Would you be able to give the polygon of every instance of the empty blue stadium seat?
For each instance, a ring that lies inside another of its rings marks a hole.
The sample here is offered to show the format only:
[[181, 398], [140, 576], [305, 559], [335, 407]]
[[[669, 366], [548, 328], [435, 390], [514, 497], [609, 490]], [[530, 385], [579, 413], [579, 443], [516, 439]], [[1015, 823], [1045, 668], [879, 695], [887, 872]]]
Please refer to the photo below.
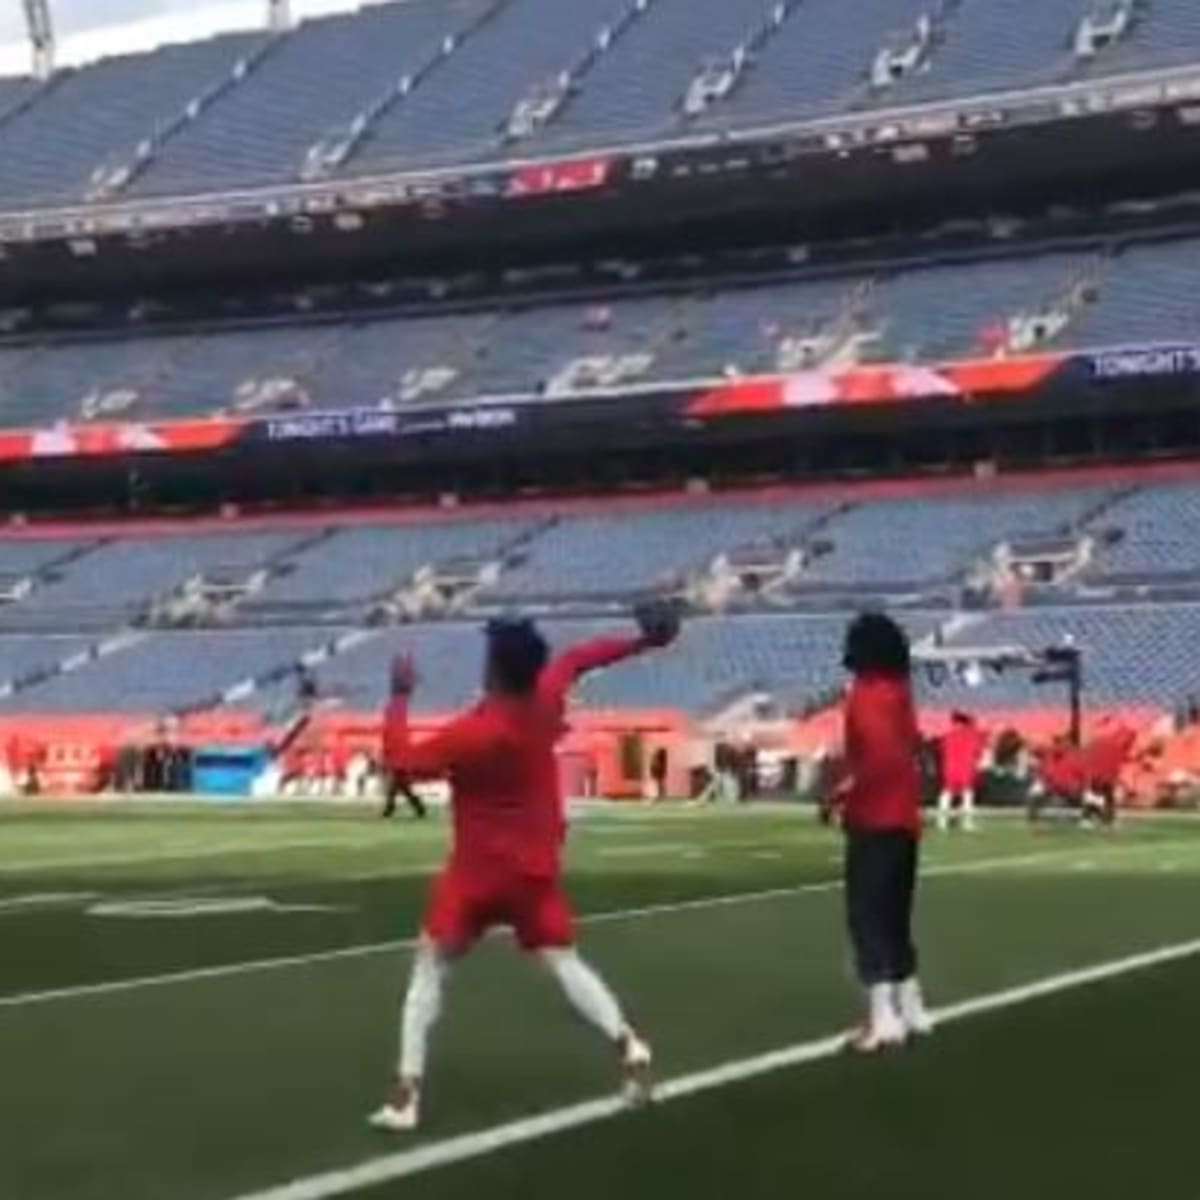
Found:
[[264, 59], [257, 69], [213, 105], [203, 117], [171, 140], [132, 189], [138, 194], [169, 194], [203, 188], [249, 186], [298, 180], [309, 148], [336, 128], [348, 126], [363, 110], [378, 100], [407, 73], [416, 70], [447, 35], [480, 9], [483, 0], [407, 0], [365, 7], [361, 12], [303, 23]]
[[85, 540], [45, 539], [29, 539], [0, 539], [0, 576], [31, 575], [69, 557], [91, 544]]
[[1086, 488], [1007, 493], [988, 492], [943, 498], [899, 498], [866, 503], [837, 518], [822, 531], [822, 537], [833, 544], [833, 553], [817, 560], [805, 574], [804, 582], [816, 583], [917, 585], [956, 579], [1008, 539], [1073, 531], [1108, 493], [1107, 488]]
[[1151, 487], [1137, 491], [1106, 510], [1096, 523], [1098, 533], [1111, 530], [1121, 536], [1114, 545], [1103, 542], [1097, 550], [1090, 574], [1097, 578], [1162, 579], [1200, 572], [1200, 486], [1181, 484]]
[[1035, 5], [1016, 0], [990, 0], [986, 3], [967, 3], [959, 6], [946, 25], [943, 39], [930, 56], [928, 68], [885, 94], [886, 101], [897, 102], [1002, 89], [1069, 78], [1079, 69], [1073, 51], [1074, 37], [1083, 16], [1094, 7], [1091, 0], [1040, 0]]
[[616, 18], [629, 0], [511, 0], [497, 15], [468, 37], [402, 101], [395, 104], [371, 129], [347, 168], [351, 172], [496, 156], [500, 151], [502, 130], [518, 102], [538, 86], [572, 66], [603, 28]]
[[[266, 34], [247, 33], [161, 49], [153, 53], [110, 59], [64, 74], [19, 115], [0, 126], [0, 204], [11, 208], [54, 201], [82, 201], [96, 167], [132, 162], [137, 144], [182, 112], [186, 105], [231, 72], [238, 60], [259, 45]], [[193, 187], [203, 182], [203, 175], [192, 175]]]
[[[17, 207], [82, 200], [97, 167], [128, 164], [138, 144], [174, 123], [193, 100], [230, 86], [168, 136], [128, 189], [132, 195], [190, 194], [284, 183], [300, 178], [310, 148], [362, 125], [341, 171], [347, 175], [496, 156], [503, 151], [499, 135], [517, 102], [578, 61], [604, 28], [630, 9], [634, 0], [506, 0], [396, 0], [369, 4], [353, 14], [310, 20], [283, 34], [245, 33], [108, 60], [61, 73], [38, 92], [28, 79], [0, 80], [0, 206]], [[1071, 54], [1071, 38], [1088, 0], [971, 0], [950, 12], [925, 70], [875, 95], [868, 88], [870, 66], [881, 45], [906, 36], [934, 7], [922, 0], [804, 0], [754, 53], [734, 92], [703, 117], [702, 126], [723, 128], [816, 115], [871, 104], [889, 104], [1192, 60], [1200, 50], [1200, 19], [1191, 0], [1157, 0], [1142, 9], [1131, 36], [1084, 67]], [[591, 147], [680, 131], [682, 100], [693, 77], [712, 59], [726, 59], [769, 20], [773, 0], [651, 0], [579, 78], [563, 111], [521, 148]], [[4, 117], [32, 95], [32, 102], [10, 120]]]
[[[836, 682], [840, 672], [838, 651], [845, 622], [842, 618], [749, 617], [736, 620], [699, 619], [689, 623], [679, 643], [668, 651], [639, 658], [586, 677], [573, 701], [590, 707], [637, 708], [679, 708], [698, 713], [757, 687], [793, 696], [814, 697]], [[414, 703], [419, 712], [442, 713], [462, 707], [479, 695], [483, 676], [484, 641], [479, 625], [453, 623], [415, 626], [385, 632], [316, 669], [321, 694], [360, 709], [380, 708], [386, 700], [387, 665], [397, 652], [412, 654], [422, 678]], [[629, 622], [547, 620], [542, 628], [556, 651], [588, 638], [631, 630]]]
[[1200, 12], [1191, 0], [1153, 0], [1150, 4], [1141, 6], [1133, 32], [1127, 41], [1107, 52], [1103, 60], [1104, 70], [1111, 71], [1184, 63], [1194, 61], [1200, 41]]
[[9, 684], [22, 680], [32, 673], [51, 669], [90, 645], [92, 641], [86, 636], [74, 634], [38, 635], [14, 635], [0, 636], [0, 685]]
[[857, 0], [852, 5], [839, 0], [804, 0], [751, 66], [734, 96], [714, 109], [711, 121], [734, 126], [740, 121], [776, 120], [795, 115], [812, 115], [840, 109], [866, 96], [872, 61], [888, 35], [907, 31], [930, 6], [923, 0]]
[[798, 543], [807, 526], [825, 511], [821, 506], [778, 502], [752, 505], [713, 504], [634, 515], [619, 514], [573, 517], [565, 520], [530, 544], [524, 562], [504, 575], [492, 593], [502, 598], [521, 599], [549, 596], [580, 597], [627, 594], [641, 589], [678, 581], [679, 573], [708, 565], [718, 554], [776, 538]]
[[[864, 501], [844, 496], [705, 499], [680, 506], [550, 514], [446, 517], [388, 525], [340, 525], [331, 532], [305, 527], [97, 540], [0, 537], [0, 573], [46, 575], [30, 598], [0, 608], [0, 684], [55, 665], [129, 623], [149, 602], [201, 573], [249, 573], [269, 565], [275, 573], [265, 590], [226, 617], [234, 627], [194, 633], [145, 633], [80, 669], [52, 676], [4, 700], [3, 711], [160, 711], [208, 701], [245, 679], [264, 682], [235, 700], [238, 706], [274, 711], [294, 703], [294, 681], [287, 672], [306, 651], [332, 647], [372, 600], [390, 594], [421, 566], [505, 560], [499, 584], [478, 599], [493, 612], [498, 602], [544, 610], [546, 633], [557, 646], [630, 622], [567, 615], [627, 608], [633, 595], [660, 584], [673, 587], [723, 553], [771, 545], [784, 557], [788, 548], [830, 543], [794, 585], [810, 604], [832, 589], [864, 597], [902, 591], [915, 595], [961, 575], [1004, 540], [1076, 532], [1097, 537], [1088, 585], [1200, 578], [1200, 487], [1185, 481], [1130, 486], [1099, 484], [966, 488]], [[839, 683], [839, 646], [849, 612], [753, 612], [691, 620], [677, 648], [593, 677], [580, 691], [581, 703], [618, 707], [676, 706], [704, 713], [758, 689], [801, 708]], [[1200, 603], [1099, 606], [1095, 593], [1073, 606], [1069, 589], [1058, 594], [1058, 606], [980, 615], [956, 626], [952, 646], [1018, 645], [1037, 650], [1070, 635], [1086, 653], [1088, 687], [1096, 703], [1170, 705], [1196, 690]], [[356, 630], [357, 645], [325, 656], [315, 667], [322, 694], [353, 708], [371, 708], [383, 702], [388, 660], [399, 648], [410, 648], [422, 663], [421, 709], [439, 713], [468, 702], [478, 690], [483, 649], [478, 620]], [[1043, 706], [1053, 700], [1018, 674], [986, 680], [982, 693], [948, 679], [930, 703]], [[947, 622], [948, 612], [906, 614], [910, 635], [919, 640]]]
[[0, 611], [0, 622], [22, 619], [34, 611], [44, 618], [58, 613], [77, 621], [92, 616], [118, 623], [120, 613], [132, 613], [209, 569], [226, 568], [251, 571], [298, 540], [298, 533], [241, 533], [225, 536], [211, 535], [135, 538], [116, 542], [90, 553], [63, 570], [60, 578], [34, 590], [27, 598]]
[[743, 0], [737, 4], [722, 0], [653, 0], [646, 13], [585, 78], [582, 88], [539, 140], [544, 145], [585, 145], [591, 140], [601, 145], [631, 133], [664, 132], [678, 127], [678, 117], [689, 84], [709, 58], [726, 56], [765, 19], [770, 6], [767, 0]]
[[340, 530], [330, 540], [321, 542], [288, 564], [288, 569], [255, 598], [255, 606], [314, 604], [324, 601], [351, 602], [385, 597], [410, 584], [420, 567], [444, 565], [463, 559], [486, 559], [500, 554], [504, 547], [530, 525], [516, 517], [511, 520], [449, 521]]
[[92, 662], [78, 670], [52, 677], [42, 684], [0, 702], [0, 711], [49, 713], [96, 712], [159, 714], [212, 700], [224, 690], [241, 681], [287, 666], [305, 652], [330, 640], [330, 630], [281, 630], [263, 631], [211, 631], [154, 634], [132, 646]]

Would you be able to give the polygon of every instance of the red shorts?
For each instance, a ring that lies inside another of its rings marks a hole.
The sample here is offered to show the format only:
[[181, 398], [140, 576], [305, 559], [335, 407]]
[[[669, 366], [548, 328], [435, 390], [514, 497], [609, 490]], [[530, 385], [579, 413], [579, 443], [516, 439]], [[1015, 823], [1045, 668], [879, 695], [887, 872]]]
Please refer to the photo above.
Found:
[[493, 926], [506, 926], [512, 929], [521, 947], [528, 951], [573, 945], [575, 940], [574, 920], [570, 905], [558, 879], [504, 874], [476, 875], [454, 867], [446, 867], [433, 883], [423, 926], [427, 935], [441, 947], [456, 953], [464, 951]]
[[974, 773], [947, 774], [943, 778], [943, 790], [953, 795], [959, 795], [963, 793], [975, 790], [976, 776]]

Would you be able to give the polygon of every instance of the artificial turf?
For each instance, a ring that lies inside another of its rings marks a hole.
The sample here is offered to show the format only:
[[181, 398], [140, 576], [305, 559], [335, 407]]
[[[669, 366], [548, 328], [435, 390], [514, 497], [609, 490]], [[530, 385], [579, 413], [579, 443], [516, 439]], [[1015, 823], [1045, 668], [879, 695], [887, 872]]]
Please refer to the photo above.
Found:
[[[364, 811], [169, 808], [41, 809], [0, 813], [0, 1070], [0, 1197], [19, 1200], [221, 1200], [397, 1150], [362, 1125], [391, 1064], [407, 937], [419, 913], [425, 875], [442, 853], [444, 826], [380, 822]], [[1187, 961], [952, 1025], [923, 1047], [880, 1062], [824, 1061], [358, 1193], [356, 1197], [696, 1195], [756, 1200], [802, 1190], [832, 1200], [863, 1196], [1058, 1196], [1069, 1182], [1096, 1196], [1127, 1195], [1134, 1180], [1162, 1179], [1165, 1193], [1185, 1195], [1188, 1029], [1200, 968]], [[583, 943], [656, 1040], [662, 1074], [673, 1076], [833, 1032], [853, 1016], [836, 889], [838, 841], [803, 812], [615, 811], [581, 818], [572, 835], [572, 889], [584, 918]], [[1111, 834], [993, 821], [982, 835], [928, 838], [920, 923], [929, 989], [938, 1002], [960, 999], [1200, 935], [1200, 826], [1184, 820], [1129, 823]], [[549, 984], [499, 939], [459, 970], [435, 1051], [424, 1140], [469, 1132], [605, 1092], [613, 1080], [608, 1054], [565, 1013]], [[182, 915], [101, 915], [113, 901], [191, 901], [269, 900], [280, 909]], [[210, 977], [157, 978], [216, 966], [232, 970]], [[71, 990], [125, 980], [119, 991]]]

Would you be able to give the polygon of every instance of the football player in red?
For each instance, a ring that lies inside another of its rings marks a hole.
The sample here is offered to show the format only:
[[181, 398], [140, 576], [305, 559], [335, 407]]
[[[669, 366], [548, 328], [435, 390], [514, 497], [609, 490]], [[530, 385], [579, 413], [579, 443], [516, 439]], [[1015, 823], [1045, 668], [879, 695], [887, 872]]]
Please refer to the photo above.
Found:
[[867, 1053], [904, 1042], [910, 1034], [928, 1034], [933, 1028], [917, 976], [917, 954], [912, 925], [922, 825], [922, 779], [918, 757], [920, 739], [911, 684], [910, 643], [901, 627], [883, 613], [865, 613], [852, 622], [845, 641], [844, 664], [852, 676], [845, 712], [845, 753], [848, 778], [842, 790], [842, 822], [846, 837], [844, 876], [847, 920], [857, 973], [867, 998], [867, 1018], [850, 1043], [853, 1048]]
[[957, 811], [962, 830], [975, 830], [975, 808], [976, 786], [988, 742], [987, 734], [969, 713], [958, 711], [952, 715], [951, 726], [941, 740], [940, 747], [942, 787], [938, 804], [938, 828], [947, 831], [952, 825]]
[[531, 620], [499, 620], [488, 625], [484, 699], [430, 739], [414, 744], [409, 738], [408, 701], [417, 681], [413, 663], [403, 656], [393, 665], [392, 698], [385, 721], [384, 752], [386, 768], [411, 781], [446, 779], [451, 789], [453, 847], [447, 864], [433, 884], [402, 1013], [401, 1046], [395, 1081], [387, 1101], [371, 1118], [373, 1126], [392, 1131], [409, 1131], [418, 1127], [429, 1036], [441, 1010], [444, 985], [451, 967], [489, 928], [510, 927], [522, 949], [538, 956], [577, 1011], [612, 1043], [622, 1069], [625, 1094], [632, 1103], [648, 1097], [651, 1050], [629, 1021], [609, 987], [576, 951], [573, 915], [561, 881], [561, 857], [566, 825], [554, 747], [565, 729], [565, 706], [570, 687], [585, 673], [670, 644], [679, 633], [679, 609], [667, 602], [650, 602], [636, 610], [639, 635], [587, 641], [552, 659], [546, 642]]

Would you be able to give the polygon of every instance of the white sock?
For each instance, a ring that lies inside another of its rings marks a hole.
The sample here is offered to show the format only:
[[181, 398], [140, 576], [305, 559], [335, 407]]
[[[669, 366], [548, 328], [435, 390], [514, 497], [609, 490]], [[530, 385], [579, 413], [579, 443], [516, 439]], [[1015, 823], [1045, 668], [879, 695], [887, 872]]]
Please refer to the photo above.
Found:
[[560, 984], [569, 1002], [583, 1018], [602, 1032], [610, 1041], [618, 1042], [630, 1032], [619, 1003], [612, 991], [595, 970], [586, 963], [574, 949], [545, 949], [540, 952], [541, 959]]
[[424, 1076], [429, 1036], [441, 1013], [444, 982], [450, 965], [435, 946], [423, 941], [416, 952], [402, 1014], [399, 1077], [406, 1081], [420, 1080]]
[[899, 1010], [903, 1017], [915, 1012], [923, 1012], [925, 1007], [921, 988], [918, 980], [915, 976], [896, 984], [896, 999]]
[[968, 789], [962, 794], [961, 803], [961, 818], [964, 826], [969, 827], [974, 824], [975, 806], [975, 794], [972, 789]]
[[897, 1016], [893, 1001], [893, 987], [890, 983], [872, 985], [868, 988], [870, 1016], [870, 1022], [873, 1029], [878, 1029], [896, 1023]]
[[952, 794], [948, 791], [944, 791], [939, 795], [938, 812], [938, 824], [939, 828], [944, 829], [948, 828], [951, 820], [953, 799]]

